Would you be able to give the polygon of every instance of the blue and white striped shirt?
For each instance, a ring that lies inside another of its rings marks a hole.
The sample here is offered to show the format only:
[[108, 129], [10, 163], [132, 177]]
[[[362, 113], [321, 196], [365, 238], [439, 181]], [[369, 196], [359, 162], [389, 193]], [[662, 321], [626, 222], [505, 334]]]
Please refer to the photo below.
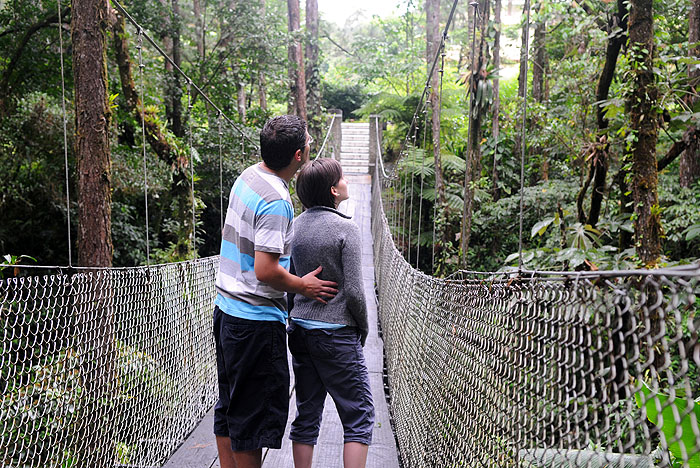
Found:
[[234, 184], [231, 191], [224, 229], [220, 255], [220, 263], [216, 281], [217, 295], [215, 303], [224, 313], [237, 317], [250, 320], [275, 321], [286, 323], [287, 315], [286, 293], [257, 280], [254, 270], [255, 251], [267, 252], [280, 254], [279, 264], [289, 270], [292, 232], [293, 209], [287, 183], [279, 177], [262, 169], [259, 163], [243, 171]]

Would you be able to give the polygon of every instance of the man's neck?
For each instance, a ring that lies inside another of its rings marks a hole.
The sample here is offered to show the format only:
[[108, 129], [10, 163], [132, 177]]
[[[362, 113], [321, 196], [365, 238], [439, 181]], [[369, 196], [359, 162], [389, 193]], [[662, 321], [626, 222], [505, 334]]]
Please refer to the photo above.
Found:
[[296, 173], [298, 169], [294, 164], [293, 160], [288, 166], [279, 170], [274, 170], [270, 168], [263, 162], [261, 162], [259, 167], [263, 170], [267, 172], [271, 173], [279, 177], [285, 181], [285, 182], [289, 183], [293, 177]]

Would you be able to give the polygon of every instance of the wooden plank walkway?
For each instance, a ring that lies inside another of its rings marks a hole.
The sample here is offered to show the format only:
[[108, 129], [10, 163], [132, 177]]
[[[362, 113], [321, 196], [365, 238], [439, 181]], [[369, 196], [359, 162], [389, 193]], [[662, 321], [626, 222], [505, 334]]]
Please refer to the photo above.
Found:
[[[351, 215], [360, 228], [363, 246], [363, 276], [368, 307], [370, 330], [364, 350], [375, 407], [375, 426], [367, 463], [367, 468], [398, 468], [398, 458], [383, 387], [383, 344], [378, 335], [377, 326], [378, 320], [374, 289], [373, 243], [371, 233], [371, 188], [369, 175], [354, 175], [348, 176], [350, 200], [341, 204], [340, 210]], [[169, 468], [219, 468], [213, 432], [213, 411], [210, 411], [188, 439], [183, 444], [165, 466]], [[343, 430], [332, 399], [328, 396], [325, 406], [319, 441], [314, 454], [313, 468], [329, 468], [342, 467]], [[296, 411], [294, 393], [292, 392], [288, 422], [281, 450], [268, 450], [263, 464], [264, 468], [284, 468], [293, 466], [291, 447], [291, 442], [288, 438], [290, 425]], [[290, 372], [293, 386], [293, 375], [290, 356]]]

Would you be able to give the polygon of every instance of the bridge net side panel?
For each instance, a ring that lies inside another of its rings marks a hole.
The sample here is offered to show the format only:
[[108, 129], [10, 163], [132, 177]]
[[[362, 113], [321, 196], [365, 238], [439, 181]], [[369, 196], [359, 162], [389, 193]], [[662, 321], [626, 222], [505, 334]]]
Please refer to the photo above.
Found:
[[698, 343], [700, 282], [697, 274], [607, 274], [584, 277], [543, 275], [528, 278], [499, 275], [464, 274], [454, 279], [435, 279], [412, 268], [395, 247], [382, 205], [379, 184], [375, 184], [373, 196], [373, 227], [380, 319], [383, 332], [392, 413], [402, 462], [405, 467], [517, 467], [669, 467], [700, 467], [700, 347]]
[[161, 466], [217, 399], [214, 344], [211, 331], [214, 284], [218, 257], [152, 267], [104, 270], [81, 270], [77, 273], [4, 279], [0, 284], [1, 335], [0, 340], [0, 463], [6, 467], [136, 466], [140, 467]]

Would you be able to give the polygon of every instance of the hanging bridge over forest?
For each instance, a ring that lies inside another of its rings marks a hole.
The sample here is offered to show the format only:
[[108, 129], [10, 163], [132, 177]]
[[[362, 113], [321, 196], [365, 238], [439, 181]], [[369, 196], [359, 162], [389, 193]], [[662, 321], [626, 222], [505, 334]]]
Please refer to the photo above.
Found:
[[[519, 269], [496, 272], [462, 271], [443, 279], [415, 267], [433, 263], [435, 249], [411, 249], [411, 209], [423, 209], [406, 177], [397, 176], [400, 163], [385, 169], [381, 151], [381, 124], [376, 115], [366, 124], [341, 124], [342, 116], [334, 113], [318, 157], [337, 157], [350, 177], [352, 199], [344, 208], [362, 228], [365, 288], [374, 324], [366, 349], [378, 421], [369, 457], [369, 466], [436, 467], [700, 467], [700, 314], [700, 268], [696, 265], [660, 270], [548, 272]], [[215, 357], [211, 325], [218, 257], [198, 258], [176, 263], [153, 265], [131, 268], [37, 267], [0, 281], [0, 376], [0, 462], [3, 467], [115, 467], [216, 466], [209, 413], [217, 398]], [[315, 467], [340, 466], [341, 435], [334, 409], [328, 400]], [[426, 113], [427, 82], [403, 149], [415, 158], [417, 120]], [[290, 449], [266, 453], [264, 466], [291, 466]], [[220, 132], [224, 123], [238, 129], [212, 102]], [[140, 47], [144, 38], [157, 46], [136, 22], [123, 11], [136, 27]], [[146, 152], [146, 119], [141, 118], [144, 159]], [[449, 20], [433, 68], [442, 55]], [[188, 87], [209, 98], [188, 79]]]

